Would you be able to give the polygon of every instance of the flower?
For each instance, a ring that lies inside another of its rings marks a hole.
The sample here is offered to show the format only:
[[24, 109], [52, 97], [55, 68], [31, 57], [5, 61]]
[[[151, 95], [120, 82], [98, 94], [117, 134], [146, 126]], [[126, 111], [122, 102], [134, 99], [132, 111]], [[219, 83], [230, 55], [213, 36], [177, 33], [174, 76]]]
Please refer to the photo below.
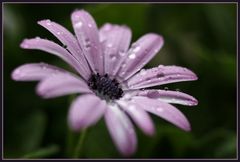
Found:
[[180, 128], [186, 131], [190, 131], [190, 124], [185, 116], [176, 108], [170, 103], [191, 106], [197, 105], [197, 100], [191, 96], [181, 92], [176, 91], [153, 89], [144, 89], [154, 86], [176, 82], [196, 80], [197, 76], [191, 71], [185, 68], [177, 66], [165, 66], [161, 65], [150, 69], [142, 69], [158, 52], [163, 45], [164, 41], [161, 35], [151, 33], [144, 35], [129, 47], [131, 39], [131, 30], [126, 26], [115, 25], [106, 23], [98, 30], [96, 23], [90, 14], [82, 9], [72, 12], [71, 19], [76, 37], [61, 25], [49, 20], [42, 20], [37, 23], [49, 31], [63, 43], [63, 47], [49, 40], [37, 37], [32, 39], [25, 39], [20, 46], [25, 49], [36, 49], [48, 52], [61, 58], [75, 69], [77, 74], [72, 73], [58, 67], [44, 63], [34, 63], [22, 65], [14, 70], [12, 74], [12, 78], [17, 81], [39, 81], [37, 88], [37, 93], [44, 98], [51, 98], [76, 93], [81, 93], [82, 95], [76, 98], [70, 106], [68, 117], [68, 124], [74, 131], [78, 131], [82, 129], [93, 125], [103, 117], [104, 117], [107, 127], [116, 146], [121, 153], [126, 156], [133, 154], [136, 151], [137, 141], [132, 121], [147, 135], [153, 135], [155, 131], [154, 125], [151, 118], [147, 112], [154, 114], [170, 122]]

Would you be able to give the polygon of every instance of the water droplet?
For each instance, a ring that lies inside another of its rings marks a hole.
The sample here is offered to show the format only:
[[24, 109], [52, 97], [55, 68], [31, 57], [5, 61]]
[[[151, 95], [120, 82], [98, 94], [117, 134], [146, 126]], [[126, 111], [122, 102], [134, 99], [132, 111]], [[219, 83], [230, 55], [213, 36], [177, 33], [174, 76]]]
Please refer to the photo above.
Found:
[[121, 67], [123, 68], [127, 67], [126, 66], [125, 62], [124, 65], [123, 63]]
[[137, 43], [133, 43], [131, 47], [131, 48], [135, 48], [137, 45]]
[[111, 54], [110, 57], [111, 61], [114, 61], [118, 58], [113, 54]]
[[140, 71], [140, 75], [145, 75], [146, 74], [146, 70], [144, 69], [143, 69]]
[[164, 90], [168, 90], [168, 87], [164, 87]]
[[154, 53], [156, 53], [160, 50], [156, 49], [155, 48]]
[[76, 28], [81, 28], [83, 24], [80, 20], [79, 22], [78, 22], [73, 26]]
[[165, 67], [163, 65], [159, 65], [158, 68], [160, 68]]
[[172, 98], [171, 101], [172, 103], [176, 103], [176, 100]]
[[134, 105], [130, 105], [129, 108], [129, 110], [135, 110], [136, 107]]
[[52, 23], [48, 18], [46, 21], [46, 25], [48, 25], [48, 26], [52, 25]]
[[163, 112], [163, 110], [164, 109], [160, 108], [155, 109], [159, 112]]
[[88, 27], [91, 28], [92, 26], [92, 24], [88, 24]]
[[158, 78], [166, 76], [164, 74], [164, 73], [161, 72], [156, 75]]
[[108, 42], [107, 47], [109, 47], [109, 48], [113, 46], [110, 42], [109, 44]]
[[57, 35], [61, 35], [61, 32], [57, 32]]
[[121, 72], [120, 76], [121, 74], [121, 76], [125, 74], [125, 72]]
[[127, 54], [123, 51], [119, 51], [119, 55], [121, 56], [125, 56], [123, 55]]
[[130, 59], [135, 59], [136, 58], [136, 54], [134, 53], [132, 54], [131, 54], [127, 57]]
[[35, 38], [38, 42], [40, 39], [40, 37], [35, 37]]
[[177, 87], [176, 91], [180, 92], [180, 89], [178, 88]]
[[85, 41], [84, 41], [86, 49], [88, 49], [92, 46], [91, 45], [90, 39], [86, 38], [85, 37]]
[[136, 46], [132, 51], [136, 53], [137, 52], [142, 48], [140, 46]]
[[111, 29], [111, 25], [110, 24], [106, 24], [104, 27], [104, 31], [109, 31]]

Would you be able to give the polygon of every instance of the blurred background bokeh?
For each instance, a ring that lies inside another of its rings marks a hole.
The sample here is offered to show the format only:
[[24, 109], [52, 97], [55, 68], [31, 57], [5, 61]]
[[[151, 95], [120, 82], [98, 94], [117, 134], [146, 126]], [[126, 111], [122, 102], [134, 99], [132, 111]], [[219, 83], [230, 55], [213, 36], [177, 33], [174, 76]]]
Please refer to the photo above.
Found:
[[[133, 41], [145, 33], [152, 32], [163, 35], [165, 42], [164, 46], [158, 54], [145, 68], [156, 66], [160, 64], [184, 66], [194, 71], [198, 75], [199, 81], [176, 83], [158, 87], [173, 90], [179, 90], [195, 96], [199, 101], [199, 105], [194, 107], [176, 105], [188, 118], [192, 126], [192, 132], [185, 132], [159, 118], [152, 115], [158, 131], [154, 137], [145, 136], [137, 127], [138, 143], [138, 149], [133, 158], [236, 158], [236, 54], [236, 4], [4, 4], [3, 8], [4, 30], [4, 127], [4, 158], [21, 158], [25, 157], [44, 158], [59, 158], [70, 157], [71, 149], [75, 147], [78, 134], [69, 133], [66, 120], [69, 105], [75, 96], [66, 96], [58, 98], [45, 100], [36, 95], [35, 90], [36, 82], [16, 82], [10, 79], [10, 75], [14, 68], [24, 63], [39, 62], [45, 62], [68, 69], [68, 65], [58, 58], [41, 51], [20, 49], [19, 44], [25, 38], [30, 38], [38, 36], [59, 42], [47, 30], [37, 25], [37, 21], [43, 19], [50, 19], [61, 24], [73, 32], [70, 19], [70, 13], [76, 9], [84, 9], [90, 12], [95, 19], [99, 27], [106, 22], [128, 25], [133, 31]], [[102, 119], [99, 123], [89, 129], [83, 147], [82, 158], [121, 158], [113, 143]]]

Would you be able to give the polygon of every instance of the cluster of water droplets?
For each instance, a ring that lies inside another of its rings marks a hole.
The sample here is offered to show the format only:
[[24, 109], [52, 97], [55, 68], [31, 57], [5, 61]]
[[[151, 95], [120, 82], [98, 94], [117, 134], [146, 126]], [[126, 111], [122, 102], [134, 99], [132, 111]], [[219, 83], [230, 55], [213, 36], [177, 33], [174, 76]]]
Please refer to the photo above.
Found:
[[137, 51], [138, 53], [141, 48], [142, 47], [137, 44], [137, 43], [133, 43], [130, 49], [129, 48], [128, 58], [131, 59], [131, 60], [136, 58]]

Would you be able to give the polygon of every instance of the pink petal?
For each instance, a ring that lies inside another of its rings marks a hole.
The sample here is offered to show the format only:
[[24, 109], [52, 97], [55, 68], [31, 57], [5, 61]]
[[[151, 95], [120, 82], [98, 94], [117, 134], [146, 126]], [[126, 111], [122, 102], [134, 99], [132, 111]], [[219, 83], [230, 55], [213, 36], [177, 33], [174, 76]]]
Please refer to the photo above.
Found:
[[121, 78], [124, 80], [128, 79], [130, 77], [138, 71], [154, 57], [163, 45], [163, 41], [164, 42], [162, 37], [156, 34], [147, 34], [143, 36], [142, 36], [137, 42], [133, 43], [131, 47], [128, 52], [128, 57], [122, 65], [120, 69], [118, 74], [120, 78]]
[[165, 103], [156, 99], [152, 99], [145, 97], [144, 97], [137, 96], [132, 98], [132, 102], [136, 103], [138, 105], [145, 110], [150, 112], [168, 121], [182, 129], [186, 131], [190, 131], [191, 129], [190, 124], [184, 114], [179, 111], [178, 109], [171, 105], [167, 103]]
[[142, 131], [148, 135], [152, 136], [155, 132], [155, 128], [153, 122], [151, 118], [147, 112], [137, 105], [133, 103], [125, 101], [120, 100], [116, 102], [129, 114], [129, 115], [138, 126], [138, 127], [142, 129]]
[[89, 68], [87, 68], [81, 65], [67, 50], [55, 43], [51, 41], [44, 39], [38, 38], [34, 38], [32, 39], [26, 39], [22, 42], [20, 46], [25, 49], [36, 49], [44, 51], [57, 56], [61, 58], [74, 68], [79, 72], [81, 76], [87, 80], [89, 78], [90, 74]]
[[104, 69], [103, 60], [103, 54], [101, 45], [99, 41], [99, 37], [98, 30], [97, 26], [94, 20], [90, 14], [83, 10], [79, 10], [74, 12], [73, 12], [71, 16], [72, 24], [76, 35], [80, 45], [84, 52], [90, 66], [94, 72], [99, 72], [97, 73], [103, 74]]
[[129, 89], [136, 89], [149, 87], [171, 83], [178, 82], [186, 81], [197, 80], [197, 76], [191, 71], [186, 68], [181, 67], [177, 66], [166, 66], [160, 65], [160, 66], [150, 69], [146, 70], [142, 70], [134, 76], [128, 80], [128, 83]]
[[127, 116], [121, 111], [117, 105], [108, 105], [108, 108], [105, 114], [105, 121], [111, 136], [115, 144], [118, 149], [123, 155], [128, 156], [134, 153], [135, 152], [137, 143], [136, 136], [133, 126], [131, 122]]
[[[98, 97], [94, 95], [84, 95], [79, 97], [72, 103], [72, 104], [69, 111], [68, 118], [68, 123], [71, 128], [75, 131], [88, 127], [95, 124], [103, 115], [107, 107], [106, 102]], [[95, 139], [98, 140], [100, 139]]]
[[66, 73], [60, 73], [47, 78], [43, 80], [38, 84], [37, 89], [37, 93], [44, 98], [50, 98], [57, 97], [70, 94], [77, 93], [92, 93], [88, 86], [83, 80], [78, 77], [73, 75], [74, 74]]
[[178, 91], [162, 90], [157, 90], [153, 89], [155, 90], [147, 90], [139, 91], [137, 95], [142, 96], [149, 97], [147, 98], [157, 99], [164, 102], [178, 104], [190, 106], [194, 106], [198, 104], [198, 101], [193, 97], [189, 95]]
[[[105, 24], [100, 30], [100, 34], [104, 49], [105, 67], [105, 73], [107, 73], [112, 76], [115, 76], [121, 65], [121, 64], [127, 56], [127, 53], [126, 53], [130, 43], [131, 39], [131, 31], [128, 27], [124, 26], [120, 26], [116, 25]], [[112, 27], [107, 27], [110, 25]]]
[[62, 69], [55, 66], [50, 65], [45, 63], [32, 63], [30, 64], [25, 64], [20, 66], [13, 71], [11, 75], [13, 80], [22, 81], [36, 81], [41, 80], [47, 77], [49, 77], [56, 74], [62, 73], [66, 73], [66, 71]]
[[78, 44], [78, 42], [74, 35], [67, 30], [67, 29], [60, 25], [52, 21], [48, 20], [40, 20], [42, 21], [38, 21], [38, 24], [42, 26], [52, 33], [53, 35], [63, 43], [73, 56], [79, 63], [82, 67], [84, 69], [86, 69], [86, 71], [90, 71], [89, 67], [85, 58], [83, 52]]

